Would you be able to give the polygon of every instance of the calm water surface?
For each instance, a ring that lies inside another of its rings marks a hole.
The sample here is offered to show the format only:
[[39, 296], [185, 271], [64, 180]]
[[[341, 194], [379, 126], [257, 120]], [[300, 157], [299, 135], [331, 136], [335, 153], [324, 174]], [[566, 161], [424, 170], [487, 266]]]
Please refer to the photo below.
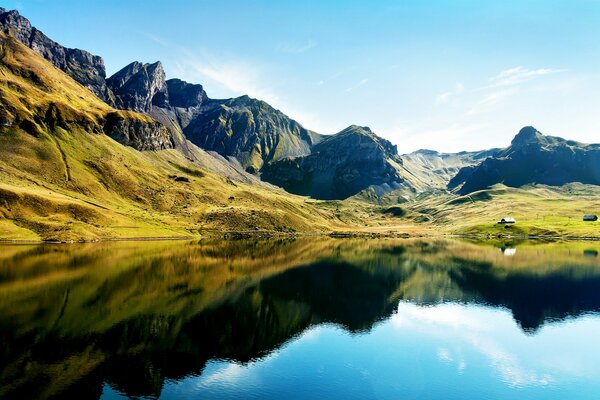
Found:
[[361, 240], [314, 239], [171, 242], [129, 242], [64, 245], [0, 245], [0, 398], [31, 399], [41, 398], [288, 399], [599, 399], [600, 391], [600, 243], [557, 243], [499, 242], [479, 244], [445, 240]]

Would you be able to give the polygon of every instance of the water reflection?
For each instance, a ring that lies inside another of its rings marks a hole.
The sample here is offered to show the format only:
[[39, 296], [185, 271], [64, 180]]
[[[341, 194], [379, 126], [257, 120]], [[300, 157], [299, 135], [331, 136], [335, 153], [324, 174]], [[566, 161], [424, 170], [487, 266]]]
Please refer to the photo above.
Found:
[[[462, 341], [460, 332], [474, 333], [474, 323], [495, 320], [483, 312], [511, 314], [527, 337], [540, 338], [546, 324], [577, 317], [600, 309], [600, 269], [595, 258], [585, 254], [595, 247], [591, 243], [553, 244], [507, 243], [487, 245], [441, 240], [340, 240], [321, 238], [314, 239], [177, 242], [130, 242], [72, 245], [1, 246], [0, 256], [0, 398], [48, 398], [60, 395], [91, 399], [122, 392], [128, 396], [187, 396], [181, 391], [187, 381], [205, 385], [215, 368], [225, 377], [248, 368], [235, 363], [260, 364], [274, 356], [282, 345], [297, 346], [323, 330], [337, 332], [334, 336], [370, 340], [388, 326], [401, 327], [416, 338], [433, 334], [432, 326], [441, 326], [455, 340]], [[459, 350], [443, 347], [437, 353], [437, 360], [452, 362], [459, 373], [461, 365]], [[495, 359], [479, 348], [498, 371], [515, 370], [515, 366], [501, 363], [510, 356]], [[393, 345], [395, 339], [389, 337], [370, 345], [379, 353]], [[537, 382], [550, 381], [549, 376], [524, 373], [517, 376], [534, 376]], [[477, 344], [494, 332], [480, 329]], [[519, 247], [510, 258], [498, 250]], [[296, 360], [284, 371], [297, 370], [301, 362]]]

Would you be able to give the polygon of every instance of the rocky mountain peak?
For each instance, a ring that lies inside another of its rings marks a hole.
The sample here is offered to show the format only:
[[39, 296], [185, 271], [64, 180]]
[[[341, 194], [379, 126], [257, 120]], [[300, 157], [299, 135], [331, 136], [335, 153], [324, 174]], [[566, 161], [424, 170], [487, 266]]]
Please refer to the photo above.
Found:
[[179, 79], [170, 79], [166, 81], [169, 98], [169, 102], [172, 107], [187, 108], [199, 106], [208, 100], [208, 96], [204, 90], [202, 85], [188, 83]]
[[364, 126], [355, 125], [353, 124], [338, 133], [341, 134], [349, 134], [347, 133], [353, 134], [374, 135], [373, 131], [368, 127]]
[[168, 93], [166, 81], [166, 76], [162, 64], [158, 61], [152, 64], [145, 64], [135, 61], [122, 69], [106, 80], [107, 84], [114, 94], [116, 98], [115, 102], [117, 107], [146, 113], [151, 110], [153, 105], [161, 107], [168, 107]]
[[521, 129], [512, 141], [511, 144], [513, 146], [523, 146], [536, 141], [541, 141], [544, 136], [532, 126], [528, 126]]
[[70, 76], [75, 80], [89, 89], [104, 101], [110, 102], [111, 97], [105, 82], [105, 68], [103, 59], [80, 49], [72, 49], [64, 47], [50, 39], [40, 31], [31, 25], [30, 21], [19, 14], [18, 10], [7, 11], [0, 7], [0, 31], [13, 37], [23, 44], [30, 48]]
[[334, 141], [343, 146], [350, 145], [348, 146], [369, 147], [377, 147], [388, 157], [394, 158], [401, 163], [396, 146], [389, 141], [375, 134], [370, 128], [356, 125], [351, 125], [338, 133], [325, 138], [319, 145], [324, 146], [334, 142]]

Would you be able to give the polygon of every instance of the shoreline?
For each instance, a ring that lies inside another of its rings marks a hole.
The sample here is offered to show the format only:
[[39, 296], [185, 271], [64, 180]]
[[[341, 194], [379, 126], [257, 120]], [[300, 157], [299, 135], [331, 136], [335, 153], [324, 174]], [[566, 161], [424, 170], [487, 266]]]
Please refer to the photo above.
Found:
[[355, 238], [371, 239], [388, 238], [404, 239], [425, 238], [442, 238], [471, 239], [488, 241], [502, 239], [530, 240], [567, 241], [600, 241], [600, 236], [571, 236], [518, 235], [460, 234], [413, 234], [402, 232], [353, 232], [337, 231], [326, 233], [295, 233], [242, 231], [240, 232], [226, 232], [221, 234], [207, 235], [148, 237], [103, 238], [88, 240], [38, 240], [16, 239], [0, 239], [0, 245], [9, 244], [21, 245], [32, 244], [81, 244], [88, 243], [138, 241], [178, 241], [210, 239], [233, 240], [257, 238], [263, 239], [314, 237], [327, 237], [336, 239]]

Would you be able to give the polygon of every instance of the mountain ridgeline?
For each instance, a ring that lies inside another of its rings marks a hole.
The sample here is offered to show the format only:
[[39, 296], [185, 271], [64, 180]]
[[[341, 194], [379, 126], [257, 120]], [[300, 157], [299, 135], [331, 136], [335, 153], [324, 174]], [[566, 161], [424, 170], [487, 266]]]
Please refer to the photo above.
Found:
[[[450, 154], [424, 150], [400, 156], [396, 147], [367, 128], [353, 125], [334, 135], [322, 135], [308, 129], [265, 102], [245, 96], [228, 99], [211, 99], [201, 85], [167, 78], [161, 63], [133, 62], [107, 78], [103, 59], [82, 50], [66, 48], [50, 39], [17, 12], [0, 9], [0, 31], [3, 53], [3, 65], [12, 80], [3, 93], [3, 107], [0, 111], [0, 122], [6, 127], [16, 127], [34, 135], [58, 127], [67, 131], [77, 128], [94, 133], [103, 133], [120, 143], [142, 151], [175, 150], [188, 160], [199, 166], [247, 182], [262, 180], [281, 187], [291, 193], [321, 199], [343, 199], [362, 193], [369, 193], [368, 198], [396, 191], [405, 198], [427, 191], [444, 190], [465, 194], [499, 183], [515, 187], [531, 184], [560, 185], [571, 182], [600, 185], [600, 145], [589, 145], [543, 135], [531, 127], [523, 128], [508, 148]], [[22, 62], [31, 57], [15, 47], [11, 40], [20, 42], [78, 83], [82, 88], [66, 83], [63, 89], [45, 84], [53, 79], [51, 72], [37, 62]], [[22, 86], [19, 90], [10, 91], [27, 79], [29, 92]]]
[[[335, 135], [325, 136], [311, 131], [265, 102], [245, 96], [229, 99], [211, 99], [201, 85], [188, 83], [178, 79], [167, 79], [161, 62], [149, 64], [134, 61], [107, 79], [102, 58], [77, 49], [67, 49], [47, 37], [16, 11], [0, 10], [0, 26], [4, 32], [27, 46], [95, 94], [110, 107], [144, 114], [152, 118], [155, 130], [109, 117], [106, 133], [122, 143], [140, 150], [159, 150], [165, 148], [175, 148], [192, 159], [195, 147], [220, 154], [233, 164], [272, 183], [278, 183], [292, 192], [322, 198], [340, 199], [348, 197], [369, 186], [385, 184], [393, 187], [404, 181], [400, 158], [395, 147], [369, 130], [358, 129], [352, 126]], [[299, 169], [304, 176], [298, 182], [285, 177], [291, 172], [288, 166], [292, 159], [302, 163]]]
[[484, 189], [495, 184], [500, 183], [513, 187], [518, 187], [529, 184], [542, 184], [554, 186], [558, 186], [573, 182], [578, 182], [586, 184], [600, 185], [600, 144], [586, 144], [551, 136], [545, 136], [532, 127], [524, 127], [513, 139], [510, 146], [496, 152], [478, 165], [463, 168], [458, 173], [449, 183], [449, 188], [456, 191], [460, 194], [465, 194]]
[[132, 110], [148, 114], [176, 132], [180, 132], [192, 143], [208, 151], [214, 151], [226, 157], [230, 157], [240, 163], [243, 168], [253, 174], [259, 172], [266, 163], [285, 157], [309, 154], [311, 146], [320, 140], [320, 135], [310, 131], [266, 103], [246, 96], [231, 99], [219, 100], [210, 99], [201, 85], [188, 83], [178, 79], [167, 80], [161, 63], [146, 64], [134, 62], [107, 79], [107, 84], [115, 99], [115, 105], [119, 108]]

